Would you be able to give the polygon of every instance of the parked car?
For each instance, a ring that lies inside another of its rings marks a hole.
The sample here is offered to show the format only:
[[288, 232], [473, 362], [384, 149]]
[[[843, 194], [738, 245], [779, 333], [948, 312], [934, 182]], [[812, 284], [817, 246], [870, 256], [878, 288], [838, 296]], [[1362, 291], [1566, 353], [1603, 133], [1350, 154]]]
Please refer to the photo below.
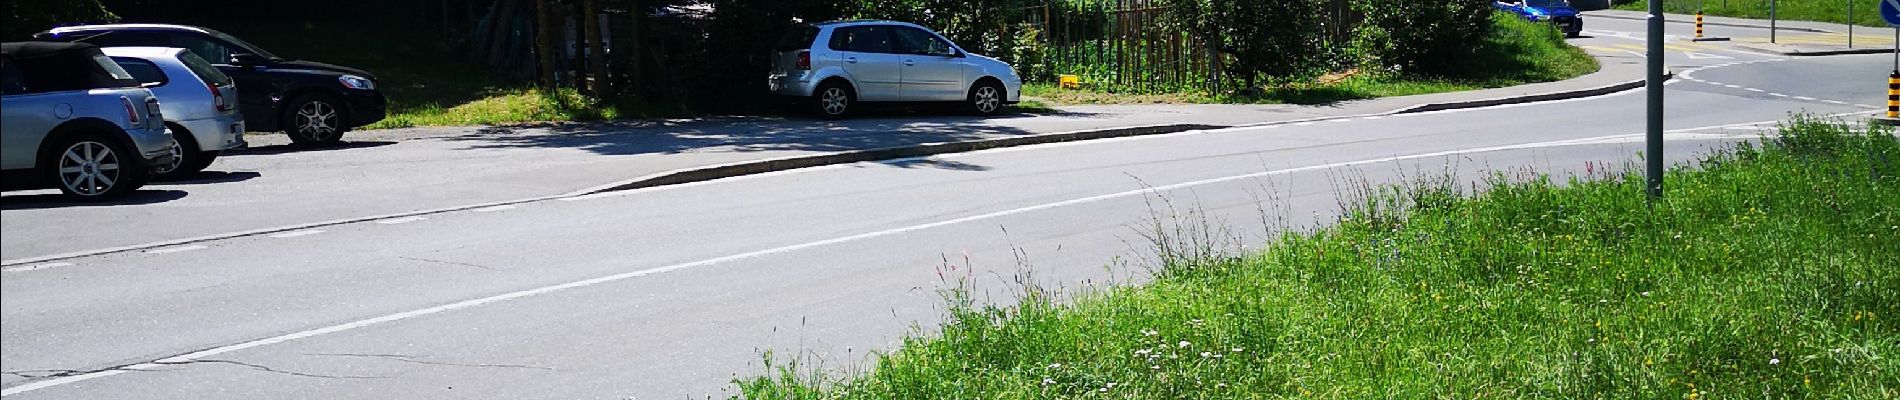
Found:
[[328, 143], [338, 141], [346, 131], [382, 120], [385, 116], [385, 97], [377, 90], [376, 77], [363, 70], [328, 64], [283, 58], [240, 39], [214, 30], [192, 26], [153, 24], [117, 24], [64, 27], [34, 35], [40, 40], [79, 41], [106, 47], [170, 47], [187, 49], [210, 62], [244, 89], [238, 100], [247, 128], [259, 131], [285, 131], [293, 141], [300, 143]]
[[160, 101], [93, 45], [43, 42], [12, 42], [0, 44], [0, 170], [4, 170], [10, 183], [25, 180], [53, 184], [65, 194], [87, 200], [110, 198], [138, 189], [150, 179], [150, 166], [171, 163], [173, 141], [164, 124]]
[[1568, 0], [1501, 0], [1494, 3], [1497, 9], [1515, 14], [1534, 22], [1547, 22], [1556, 26], [1569, 37], [1580, 37], [1583, 27], [1583, 21], [1582, 16], [1576, 8], [1572, 7]]
[[999, 60], [970, 53], [933, 31], [914, 24], [888, 21], [837, 21], [799, 27], [784, 35], [776, 44], [768, 85], [772, 93], [803, 102], [819, 115], [828, 118], [842, 118], [858, 108], [859, 103], [888, 102], [926, 102], [959, 103], [968, 110], [979, 115], [996, 114], [1006, 105], [1018, 103], [1021, 95], [1021, 82], [1013, 67]]
[[190, 176], [204, 170], [225, 150], [244, 147], [245, 125], [236, 100], [239, 95], [232, 79], [220, 72], [209, 63], [188, 50], [176, 48], [136, 47], [103, 48], [104, 53], [130, 74], [141, 86], [149, 89], [159, 98], [164, 120], [174, 139], [171, 151], [174, 157], [172, 162], [154, 166], [153, 173], [162, 179]]

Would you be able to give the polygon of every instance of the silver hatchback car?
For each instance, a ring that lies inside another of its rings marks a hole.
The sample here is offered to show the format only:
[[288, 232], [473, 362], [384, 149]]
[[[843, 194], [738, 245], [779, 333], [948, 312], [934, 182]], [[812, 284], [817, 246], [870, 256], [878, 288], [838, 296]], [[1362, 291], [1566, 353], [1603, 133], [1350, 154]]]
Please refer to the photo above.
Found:
[[935, 32], [914, 24], [889, 21], [838, 21], [799, 27], [783, 36], [776, 45], [772, 71], [768, 79], [769, 89], [775, 94], [807, 102], [818, 115], [828, 118], [842, 118], [854, 110], [858, 102], [933, 102], [960, 103], [968, 110], [979, 115], [992, 115], [1021, 99], [1021, 80], [1011, 66], [999, 60], [969, 53]]
[[171, 163], [172, 156], [168, 150], [174, 141], [167, 129], [159, 100], [95, 47], [87, 44], [32, 42], [0, 43], [0, 140], [0, 167], [9, 177], [5, 182], [32, 181], [55, 184], [63, 193], [85, 200], [105, 199], [131, 192], [146, 184], [151, 166]]
[[245, 123], [239, 109], [237, 89], [232, 79], [187, 49], [154, 47], [105, 47], [102, 51], [160, 99], [164, 120], [175, 139], [171, 152], [175, 157], [173, 162], [154, 166], [153, 173], [164, 178], [184, 177], [200, 172], [212, 163], [223, 151], [244, 146]]

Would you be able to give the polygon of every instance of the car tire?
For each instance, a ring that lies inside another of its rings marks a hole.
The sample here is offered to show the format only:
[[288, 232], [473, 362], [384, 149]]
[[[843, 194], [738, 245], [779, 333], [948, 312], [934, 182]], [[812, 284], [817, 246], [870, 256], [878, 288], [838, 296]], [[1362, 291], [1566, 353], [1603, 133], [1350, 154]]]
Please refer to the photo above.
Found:
[[150, 177], [149, 170], [141, 155], [120, 141], [103, 134], [83, 133], [68, 136], [52, 147], [46, 163], [49, 180], [62, 192], [71, 197], [86, 201], [104, 200], [124, 195], [145, 185]]
[[284, 130], [291, 140], [298, 144], [330, 144], [338, 142], [349, 129], [347, 125], [348, 117], [348, 110], [331, 96], [320, 94], [309, 94], [295, 98], [283, 111]]
[[1003, 109], [1007, 94], [1005, 87], [998, 83], [990, 81], [982, 81], [972, 87], [963, 107], [972, 114], [980, 116], [991, 116], [1000, 113]]
[[178, 126], [172, 126], [174, 141], [172, 152], [174, 157], [174, 163], [167, 165], [154, 165], [152, 169], [153, 178], [159, 180], [172, 180], [185, 179], [193, 176], [207, 168], [215, 159], [219, 153], [215, 151], [204, 151], [196, 143], [195, 139], [189, 132]]
[[815, 89], [811, 101], [812, 111], [821, 118], [833, 120], [845, 118], [852, 112], [856, 102], [855, 93], [846, 85], [834, 82], [824, 84]]

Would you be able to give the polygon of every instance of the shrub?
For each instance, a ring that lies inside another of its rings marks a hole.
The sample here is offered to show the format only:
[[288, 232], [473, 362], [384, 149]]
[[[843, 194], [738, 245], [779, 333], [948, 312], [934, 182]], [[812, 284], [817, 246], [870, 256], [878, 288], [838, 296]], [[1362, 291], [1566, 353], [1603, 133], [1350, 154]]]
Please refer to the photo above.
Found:
[[1492, 32], [1493, 5], [1488, 1], [1356, 0], [1353, 8], [1366, 17], [1358, 32], [1358, 47], [1371, 58], [1370, 63], [1402, 74], [1422, 76], [1442, 76], [1456, 73], [1475, 54], [1486, 35]]

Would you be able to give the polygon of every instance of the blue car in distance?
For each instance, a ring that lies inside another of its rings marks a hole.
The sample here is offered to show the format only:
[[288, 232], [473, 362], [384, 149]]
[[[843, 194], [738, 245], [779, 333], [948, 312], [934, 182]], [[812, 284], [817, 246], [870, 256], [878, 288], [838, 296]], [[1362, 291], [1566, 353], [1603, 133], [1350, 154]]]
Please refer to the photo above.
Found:
[[1569, 37], [1579, 37], [1583, 28], [1583, 22], [1581, 14], [1566, 0], [1498, 0], [1494, 4], [1498, 10], [1513, 13], [1533, 22], [1547, 22], [1556, 26]]

